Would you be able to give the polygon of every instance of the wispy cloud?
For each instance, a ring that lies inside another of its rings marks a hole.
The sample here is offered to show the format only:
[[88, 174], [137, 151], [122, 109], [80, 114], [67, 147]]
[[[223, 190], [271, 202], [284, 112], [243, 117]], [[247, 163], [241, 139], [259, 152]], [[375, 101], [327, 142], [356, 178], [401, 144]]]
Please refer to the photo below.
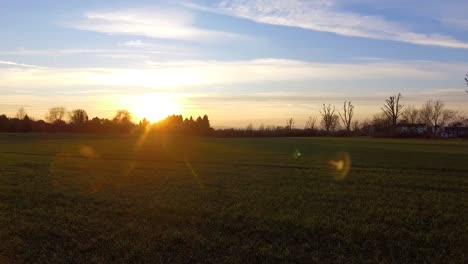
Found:
[[84, 19], [76, 22], [67, 23], [68, 26], [79, 29], [103, 33], [112, 34], [142, 36], [151, 38], [166, 39], [201, 41], [211, 41], [228, 40], [241, 37], [233, 33], [201, 28], [194, 25], [195, 20], [193, 14], [187, 11], [179, 10], [149, 9], [122, 9], [124, 10], [106, 11], [95, 11], [84, 13]]
[[375, 61], [365, 61], [361, 63], [320, 63], [282, 59], [258, 59], [243, 61], [220, 61], [188, 60], [162, 62], [149, 60], [130, 68], [46, 68], [28, 67], [24, 69], [18, 68], [19, 64], [8, 62], [12, 67], [0, 68], [1, 87], [66, 87], [82, 85], [101, 85], [124, 87], [177, 88], [203, 86], [236, 85], [249, 87], [258, 84], [272, 84], [285, 81], [299, 83], [305, 83], [317, 81], [354, 81], [356, 82], [370, 80], [382, 82], [388, 80], [395, 82], [399, 80], [447, 80], [453, 77], [454, 73], [468, 67], [466, 64], [444, 63], [421, 61], [404, 62], [379, 60]]
[[414, 32], [406, 26], [395, 22], [390, 21], [382, 17], [373, 15], [365, 15], [344, 10], [341, 5], [344, 1], [335, 0], [321, 1], [297, 0], [271, 0], [267, 1], [263, 0], [223, 0], [217, 4], [209, 6], [198, 6], [194, 4], [187, 4], [188, 7], [197, 8], [207, 11], [218, 12], [255, 21], [255, 22], [269, 24], [302, 28], [317, 31], [329, 32], [345, 36], [359, 37], [403, 42], [421, 45], [437, 46], [451, 48], [459, 48], [468, 49], [468, 42], [456, 39], [452, 37], [436, 33], [429, 34]]
[[54, 49], [23, 49], [25, 48], [14, 50], [0, 50], [0, 56], [25, 59], [31, 59], [31, 57], [70, 57], [69, 64], [73, 64], [73, 58], [79, 56], [82, 60], [84, 56], [92, 58], [99, 57], [128, 60], [137, 60], [142, 61], [152, 59], [171, 59], [192, 58], [199, 57], [200, 51], [195, 48], [189, 46], [177, 44], [172, 45], [164, 44], [157, 44], [138, 41], [128, 41], [123, 43], [118, 44], [119, 48], [94, 48], [96, 49], [80, 48]]
[[0, 65], [4, 65], [11, 66], [19, 67], [34, 68], [39, 68], [38, 66], [29, 64], [19, 63], [10, 61], [6, 61], [0, 60]]

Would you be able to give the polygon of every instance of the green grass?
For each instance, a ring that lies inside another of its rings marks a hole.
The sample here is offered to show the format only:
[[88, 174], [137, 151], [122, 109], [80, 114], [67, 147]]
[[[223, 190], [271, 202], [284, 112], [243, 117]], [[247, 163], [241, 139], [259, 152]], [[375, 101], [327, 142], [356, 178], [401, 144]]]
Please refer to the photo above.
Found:
[[[47, 263], [293, 263], [468, 263], [468, 141], [442, 141], [318, 138], [285, 138], [235, 139], [150, 137], [143, 141], [133, 137], [77, 135], [24, 135], [2, 134], [0, 141], [0, 262]], [[348, 176], [339, 181], [327, 161], [337, 158], [339, 152], [347, 152], [353, 162]]]

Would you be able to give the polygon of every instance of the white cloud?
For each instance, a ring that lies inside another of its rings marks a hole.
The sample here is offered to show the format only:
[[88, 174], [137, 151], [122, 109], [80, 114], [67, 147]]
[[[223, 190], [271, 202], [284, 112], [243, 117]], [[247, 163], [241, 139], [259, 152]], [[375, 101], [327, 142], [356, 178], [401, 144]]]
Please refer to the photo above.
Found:
[[183, 11], [156, 9], [147, 10], [139, 9], [123, 9], [125, 10], [107, 11], [100, 11], [88, 12], [84, 14], [85, 19], [74, 23], [68, 23], [68, 26], [79, 29], [103, 33], [125, 35], [143, 36], [151, 38], [202, 41], [211, 41], [238, 38], [238, 35], [231, 33], [200, 28], [194, 25], [194, 18], [192, 13]]
[[150, 45], [147, 43], [143, 42], [140, 40], [131, 40], [123, 43], [120, 45], [135, 48], [142, 48], [147, 47]]
[[403, 25], [389, 21], [380, 16], [364, 15], [352, 12], [342, 10], [340, 3], [344, 1], [332, 0], [327, 1], [291, 0], [224, 0], [216, 5], [211, 7], [188, 4], [187, 7], [198, 8], [208, 11], [220, 12], [226, 14], [251, 20], [260, 23], [296, 27], [312, 30], [335, 33], [339, 35], [406, 42], [414, 44], [468, 49], [468, 42], [458, 40], [452, 37], [435, 33], [431, 34], [420, 33], [414, 32]]
[[172, 88], [203, 86], [235, 85], [250, 86], [257, 84], [272, 84], [285, 81], [290, 82], [337, 81], [352, 81], [356, 82], [370, 80], [382, 82], [388, 80], [395, 82], [399, 80], [447, 80], [451, 78], [462, 69], [468, 68], [468, 65], [430, 62], [423, 61], [403, 62], [376, 60], [365, 61], [361, 63], [319, 63], [281, 59], [258, 59], [243, 61], [206, 61], [200, 60], [156, 62], [150, 60], [139, 66], [130, 68], [19, 68], [17, 64], [9, 63], [12, 67], [0, 68], [1, 87], [70, 87], [82, 85], [131, 87]]

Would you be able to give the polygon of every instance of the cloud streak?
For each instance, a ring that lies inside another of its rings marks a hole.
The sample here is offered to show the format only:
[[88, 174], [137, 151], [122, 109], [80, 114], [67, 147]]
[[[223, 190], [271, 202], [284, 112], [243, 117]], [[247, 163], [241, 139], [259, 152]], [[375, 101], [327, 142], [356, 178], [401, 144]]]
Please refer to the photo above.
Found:
[[436, 33], [427, 34], [415, 32], [398, 23], [386, 20], [382, 17], [371, 15], [364, 15], [353, 12], [345, 11], [340, 6], [342, 1], [335, 0], [325, 1], [293, 0], [271, 0], [267, 1], [263, 0], [224, 0], [215, 5], [209, 6], [199, 6], [192, 4], [187, 4], [188, 7], [197, 8], [205, 11], [218, 12], [233, 16], [251, 20], [260, 23], [284, 26], [296, 27], [316, 31], [329, 32], [344, 36], [369, 38], [374, 39], [387, 40], [410, 43], [420, 45], [437, 46], [442, 47], [468, 49], [468, 42], [458, 40], [452, 37]]
[[13, 66], [19, 67], [34, 68], [39, 68], [39, 67], [35, 65], [19, 63], [10, 61], [6, 61], [0, 60], [0, 65]]
[[3, 63], [11, 67], [0, 68], [0, 78], [2, 82], [0, 86], [17, 87], [66, 87], [84, 85], [114, 86], [123, 87], [173, 88], [178, 89], [185, 87], [234, 86], [247, 87], [262, 84], [267, 85], [285, 82], [294, 83], [300, 83], [332, 81], [353, 81], [357, 83], [370, 80], [376, 82], [406, 80], [426, 81], [449, 80], [457, 72], [468, 67], [466, 64], [430, 62], [424, 61], [409, 61], [405, 62], [373, 60], [356, 63], [318, 63], [294, 60], [265, 58], [261, 59], [238, 61], [223, 61], [189, 60], [158, 62], [148, 60], [134, 67], [120, 68], [113, 67], [105, 68], [48, 68], [11, 62]]
[[65, 24], [77, 29], [109, 34], [126, 35], [141, 36], [160, 39], [187, 40], [203, 42], [208, 41], [230, 40], [241, 37], [233, 33], [219, 31], [201, 28], [194, 25], [194, 17], [192, 13], [180, 10], [146, 9], [121, 9], [123, 10], [105, 11], [92, 11], [84, 14], [84, 19], [74, 22]]

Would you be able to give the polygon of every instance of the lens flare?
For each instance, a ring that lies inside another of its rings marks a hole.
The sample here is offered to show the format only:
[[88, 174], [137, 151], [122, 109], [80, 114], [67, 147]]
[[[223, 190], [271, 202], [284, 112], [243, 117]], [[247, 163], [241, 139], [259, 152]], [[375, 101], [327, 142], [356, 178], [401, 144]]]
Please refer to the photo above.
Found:
[[192, 166], [190, 162], [186, 159], [184, 159], [185, 163], [186, 166], [189, 171], [200, 188], [201, 190], [202, 188], [203, 191], [204, 187], [203, 183], [198, 175]]
[[302, 155], [302, 153], [297, 149], [296, 148], [293, 154], [293, 157], [296, 159], [300, 158]]
[[89, 158], [99, 158], [99, 156], [95, 150], [90, 146], [84, 145], [83, 145], [79, 148], [79, 152], [82, 157]]
[[345, 178], [348, 174], [351, 167], [351, 160], [349, 154], [345, 152], [341, 152], [337, 155], [336, 159], [328, 161], [328, 163], [331, 169], [334, 176], [337, 180], [341, 180]]

